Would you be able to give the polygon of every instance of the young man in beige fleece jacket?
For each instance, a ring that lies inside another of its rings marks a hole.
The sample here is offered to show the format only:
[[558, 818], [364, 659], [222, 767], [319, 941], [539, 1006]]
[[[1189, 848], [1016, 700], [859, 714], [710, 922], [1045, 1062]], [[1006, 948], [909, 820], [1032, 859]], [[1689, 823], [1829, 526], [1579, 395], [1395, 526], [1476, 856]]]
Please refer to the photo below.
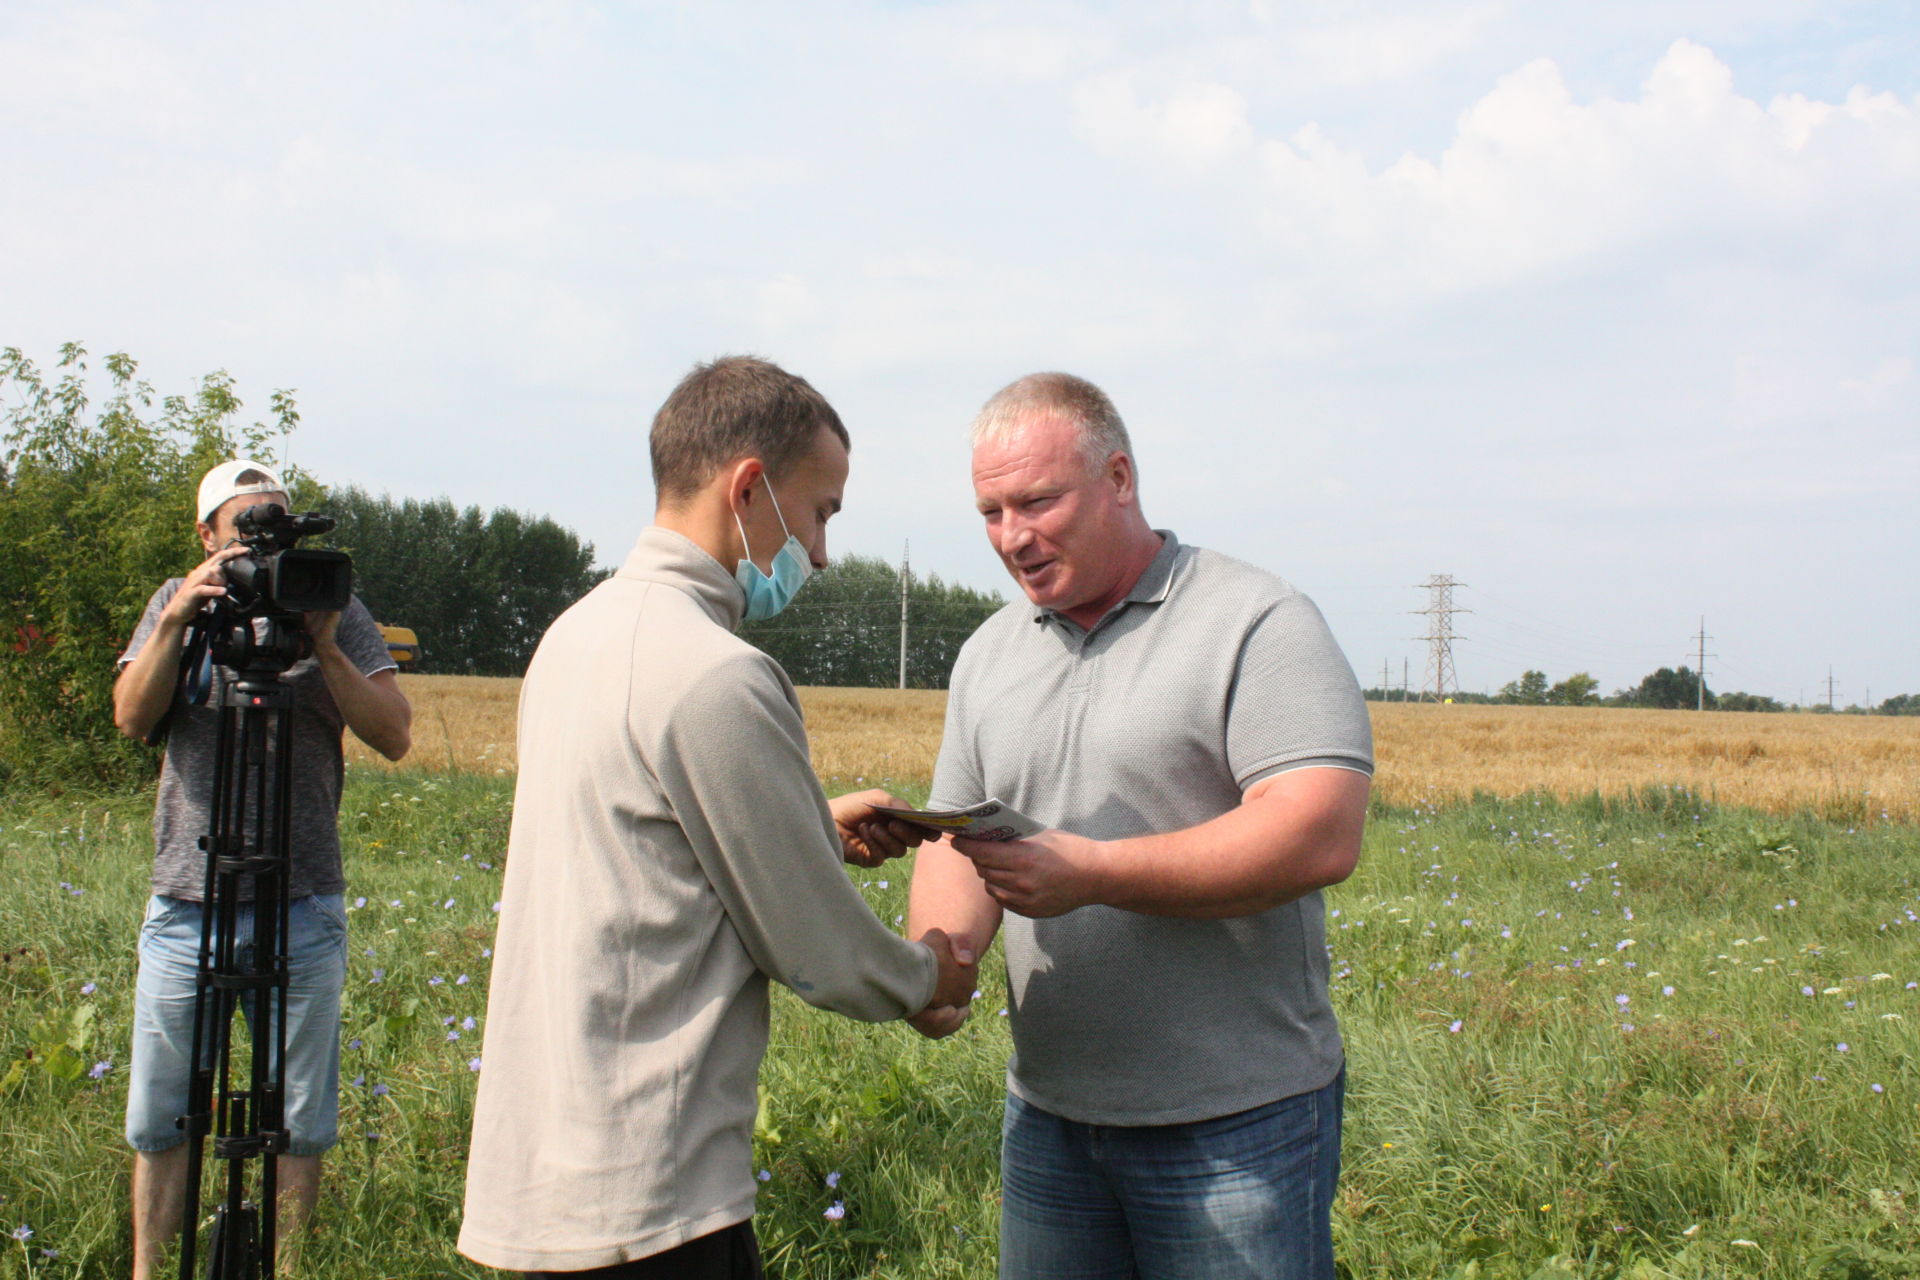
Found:
[[765, 361], [731, 356], [694, 369], [659, 410], [650, 437], [658, 510], [621, 569], [554, 622], [532, 660], [520, 699], [518, 783], [476, 1104], [460, 1251], [484, 1264], [542, 1275], [758, 1277], [751, 1150], [758, 1067], [766, 1049], [770, 976], [815, 1005], [871, 1022], [912, 1016], [931, 1035], [958, 1027], [975, 982], [971, 954], [956, 954], [939, 930], [911, 943], [885, 929], [844, 875], [842, 858], [869, 865], [918, 841], [908, 830], [875, 821], [878, 791], [827, 801], [813, 774], [795, 690], [777, 663], [732, 634], [743, 618], [770, 616], [826, 557], [825, 523], [839, 508], [848, 471], [848, 433], [812, 386]]

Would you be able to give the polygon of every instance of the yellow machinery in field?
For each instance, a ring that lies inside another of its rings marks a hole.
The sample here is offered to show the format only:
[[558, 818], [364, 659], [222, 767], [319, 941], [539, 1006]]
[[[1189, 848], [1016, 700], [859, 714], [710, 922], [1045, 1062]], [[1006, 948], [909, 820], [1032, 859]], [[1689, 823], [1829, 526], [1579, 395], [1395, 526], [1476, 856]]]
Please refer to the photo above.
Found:
[[408, 672], [414, 670], [420, 655], [420, 646], [416, 633], [410, 628], [381, 624], [379, 628], [389, 651], [401, 672]]

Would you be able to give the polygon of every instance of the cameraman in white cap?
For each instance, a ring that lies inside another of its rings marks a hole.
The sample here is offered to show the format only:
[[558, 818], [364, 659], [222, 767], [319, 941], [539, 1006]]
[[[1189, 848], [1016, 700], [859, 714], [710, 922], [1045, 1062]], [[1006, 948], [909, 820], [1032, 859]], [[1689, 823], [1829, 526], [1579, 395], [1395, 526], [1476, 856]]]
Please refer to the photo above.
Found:
[[[289, 504], [284, 483], [270, 467], [240, 458], [213, 468], [199, 485], [196, 529], [207, 558], [182, 579], [169, 579], [152, 597], [120, 663], [114, 694], [116, 726], [130, 737], [149, 739], [165, 722], [166, 746], [156, 807], [153, 894], [141, 929], [126, 1133], [134, 1152], [133, 1206], [135, 1280], [157, 1275], [164, 1244], [178, 1232], [188, 1176], [186, 1133], [174, 1123], [187, 1107], [206, 855], [197, 844], [209, 827], [220, 692], [229, 673], [217, 666], [204, 704], [189, 703], [181, 679], [183, 649], [196, 616], [226, 592], [226, 562], [248, 551], [237, 541], [236, 516], [259, 503]], [[278, 1160], [284, 1240], [307, 1220], [317, 1197], [321, 1153], [337, 1141], [340, 994], [346, 967], [345, 888], [337, 829], [344, 726], [388, 759], [399, 760], [410, 747], [410, 705], [396, 682], [396, 667], [370, 613], [356, 597], [343, 612], [307, 613], [301, 620], [313, 651], [287, 670], [283, 679], [294, 688], [292, 775], [286, 1102], [290, 1147]], [[250, 937], [252, 903], [246, 903], [235, 936]]]

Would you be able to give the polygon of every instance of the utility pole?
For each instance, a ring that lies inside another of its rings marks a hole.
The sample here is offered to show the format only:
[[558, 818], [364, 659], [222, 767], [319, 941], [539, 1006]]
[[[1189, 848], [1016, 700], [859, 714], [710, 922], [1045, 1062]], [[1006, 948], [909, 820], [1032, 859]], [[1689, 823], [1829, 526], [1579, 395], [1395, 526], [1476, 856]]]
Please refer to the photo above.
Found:
[[908, 615], [910, 572], [909, 561], [910, 541], [903, 541], [903, 556], [900, 573], [900, 629], [899, 652], [899, 689], [906, 689], [908, 646]]
[[1697, 662], [1696, 666], [1697, 688], [1697, 710], [1704, 711], [1705, 660], [1709, 656], [1704, 648], [1706, 641], [1711, 638], [1704, 630], [1704, 615], [1700, 620], [1700, 630], [1694, 638], [1697, 643]]
[[1429, 592], [1429, 606], [1424, 610], [1412, 612], [1429, 616], [1429, 630], [1426, 636], [1417, 638], [1426, 640], [1430, 646], [1426, 682], [1423, 686], [1423, 700], [1430, 689], [1437, 701], [1443, 701], [1458, 690], [1452, 651], [1452, 642], [1459, 637], [1452, 631], [1452, 614], [1472, 611], [1455, 606], [1452, 602], [1452, 591], [1456, 586], [1465, 586], [1448, 575], [1435, 574], [1423, 585]]
[[1382, 701], [1390, 701], [1391, 686], [1389, 660], [1383, 658], [1382, 683], [1381, 687], [1382, 695]]
[[1826, 682], [1827, 688], [1827, 696], [1830, 712], [1835, 710], [1835, 682], [1831, 664]]
[[1405, 702], [1409, 700], [1408, 696], [1410, 687], [1409, 660], [1403, 656], [1403, 676], [1401, 688], [1402, 697], [1401, 701]]

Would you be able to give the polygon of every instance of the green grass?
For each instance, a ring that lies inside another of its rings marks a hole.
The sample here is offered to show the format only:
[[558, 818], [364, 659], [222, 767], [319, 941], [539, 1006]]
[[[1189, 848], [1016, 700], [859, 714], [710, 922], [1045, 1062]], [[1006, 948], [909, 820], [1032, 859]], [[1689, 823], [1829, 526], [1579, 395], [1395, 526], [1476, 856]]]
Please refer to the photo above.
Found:
[[[1485, 800], [1450, 810], [1376, 811], [1360, 873], [1329, 895], [1336, 992], [1351, 1055], [1344, 1171], [1335, 1229], [1345, 1274], [1355, 1277], [1920, 1277], [1920, 840], [1909, 826], [1859, 829], [1707, 809], [1682, 792], [1657, 792], [1624, 806]], [[304, 1254], [304, 1272], [339, 1278], [491, 1275], [453, 1253], [479, 1033], [493, 915], [512, 793], [504, 779], [353, 774], [342, 819], [353, 910], [340, 1149], [328, 1160], [320, 1233]], [[14, 796], [0, 802], [0, 1079], [22, 1066], [0, 1095], [0, 1232], [31, 1226], [31, 1240], [0, 1239], [0, 1276], [122, 1276], [127, 1267], [124, 1052], [149, 849], [149, 797]], [[997, 957], [968, 1028], [936, 1045], [900, 1027], [851, 1024], [778, 995], [756, 1168], [766, 1170], [757, 1230], [775, 1276], [976, 1277], [993, 1274], [999, 1108], [1008, 1037]], [[907, 865], [851, 873], [884, 920], [904, 913]]]

